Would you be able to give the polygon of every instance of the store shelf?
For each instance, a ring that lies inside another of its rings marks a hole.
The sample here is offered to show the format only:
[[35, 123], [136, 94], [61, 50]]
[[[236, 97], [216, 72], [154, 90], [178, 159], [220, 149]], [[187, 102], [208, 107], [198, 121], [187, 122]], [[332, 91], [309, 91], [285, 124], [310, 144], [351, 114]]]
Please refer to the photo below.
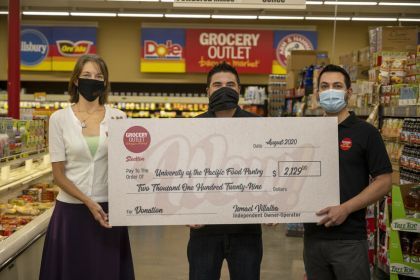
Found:
[[299, 95], [301, 96], [286, 96], [283, 98], [288, 99], [299, 99], [305, 96], [303, 95]]
[[12, 173], [8, 180], [0, 180], [0, 197], [8, 192], [12, 191], [18, 188], [18, 187], [22, 187], [26, 185], [30, 182], [40, 178], [51, 173], [53, 171], [52, 170], [51, 166], [43, 166], [43, 164], [39, 164], [39, 166], [34, 166], [33, 170], [25, 172], [26, 176], [22, 177], [18, 175], [23, 171], [18, 171], [14, 172], [15, 174]]
[[399, 106], [397, 107], [384, 107], [383, 116], [386, 117], [418, 117], [420, 114], [420, 106]]
[[304, 115], [307, 116], [322, 116], [324, 115], [324, 111], [320, 108], [316, 108], [318, 109], [306, 109]]
[[[208, 104], [208, 97], [172, 96], [120, 96], [108, 95], [108, 102], [111, 103], [125, 102], [130, 103], [169, 103], [192, 104]], [[20, 101], [33, 102], [69, 102], [70, 96], [62, 94], [47, 94], [45, 100], [37, 100], [33, 94], [20, 94]], [[255, 105], [247, 103], [241, 96], [239, 103], [241, 105]], [[0, 94], [0, 101], [7, 101], [7, 94]]]
[[[356, 115], [357, 116], [369, 116], [373, 108], [367, 107], [363, 108], [349, 108], [349, 110], [354, 112]], [[323, 116], [324, 114], [324, 112], [321, 107], [316, 109], [306, 109], [305, 112], [305, 116]]]
[[40, 149], [42, 150], [30, 151], [19, 154], [6, 157], [0, 159], [0, 168], [6, 165], [19, 164], [24, 161], [28, 160], [42, 157], [46, 155], [48, 155], [48, 153], [46, 149]]
[[349, 108], [350, 111], [355, 111], [353, 112], [357, 115], [355, 116], [366, 116], [366, 117], [370, 115], [371, 111], [375, 108], [371, 107], [364, 107], [362, 108]]

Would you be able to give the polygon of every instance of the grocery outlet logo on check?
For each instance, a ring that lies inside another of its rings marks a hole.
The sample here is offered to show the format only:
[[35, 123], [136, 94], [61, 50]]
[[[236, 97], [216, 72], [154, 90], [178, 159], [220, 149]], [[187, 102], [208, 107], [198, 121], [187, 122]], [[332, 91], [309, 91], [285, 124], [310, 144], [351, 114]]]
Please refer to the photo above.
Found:
[[130, 151], [134, 153], [140, 153], [145, 151], [149, 146], [151, 142], [151, 140], [150, 133], [144, 127], [140, 126], [134, 126], [130, 128], [124, 133], [123, 141], [126, 148]]

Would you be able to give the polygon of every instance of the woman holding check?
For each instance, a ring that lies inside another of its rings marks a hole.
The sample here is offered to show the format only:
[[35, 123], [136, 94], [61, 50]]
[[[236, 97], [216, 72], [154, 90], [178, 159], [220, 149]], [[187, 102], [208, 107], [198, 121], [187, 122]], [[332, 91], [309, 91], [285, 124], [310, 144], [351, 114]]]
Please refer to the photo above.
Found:
[[60, 191], [48, 229], [45, 241], [40, 274], [40, 280], [100, 279], [125, 280], [135, 279], [127, 227], [111, 227], [108, 222], [108, 123], [111, 118], [125, 118], [125, 114], [119, 110], [111, 108], [105, 105], [110, 87], [107, 67], [103, 59], [95, 55], [85, 55], [80, 57], [75, 66], [69, 84], [69, 90], [71, 106], [56, 112], [51, 116], [49, 126], [49, 148], [52, 164], [54, 180], [60, 187]]

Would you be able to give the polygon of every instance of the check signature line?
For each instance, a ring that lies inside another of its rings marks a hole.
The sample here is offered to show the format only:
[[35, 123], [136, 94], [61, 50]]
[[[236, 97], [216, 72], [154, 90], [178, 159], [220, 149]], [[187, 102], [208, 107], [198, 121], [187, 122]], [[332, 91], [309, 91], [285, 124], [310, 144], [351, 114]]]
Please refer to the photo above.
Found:
[[[268, 176], [268, 175], [266, 176], [218, 176], [220, 177], [214, 176], [200, 176], [202, 177], [196, 176], [189, 177], [187, 176], [182, 177], [184, 178], [192, 179], [194, 178], [198, 178], [202, 179], [209, 178], [268, 178], [268, 177], [272, 178], [272, 176]], [[152, 178], [156, 180], [163, 179], [169, 179], [180, 178], [179, 176], [173, 177], [154, 177]]]

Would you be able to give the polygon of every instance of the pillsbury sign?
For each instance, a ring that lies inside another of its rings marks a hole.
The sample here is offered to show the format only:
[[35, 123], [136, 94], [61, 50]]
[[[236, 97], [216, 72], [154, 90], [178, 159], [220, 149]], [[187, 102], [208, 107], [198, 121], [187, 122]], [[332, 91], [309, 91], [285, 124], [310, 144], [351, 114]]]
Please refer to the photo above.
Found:
[[45, 59], [47, 58], [49, 50], [49, 43], [47, 37], [43, 33], [38, 30], [34, 29], [24, 29], [21, 33], [21, 64], [28, 66], [34, 66], [41, 63]]

